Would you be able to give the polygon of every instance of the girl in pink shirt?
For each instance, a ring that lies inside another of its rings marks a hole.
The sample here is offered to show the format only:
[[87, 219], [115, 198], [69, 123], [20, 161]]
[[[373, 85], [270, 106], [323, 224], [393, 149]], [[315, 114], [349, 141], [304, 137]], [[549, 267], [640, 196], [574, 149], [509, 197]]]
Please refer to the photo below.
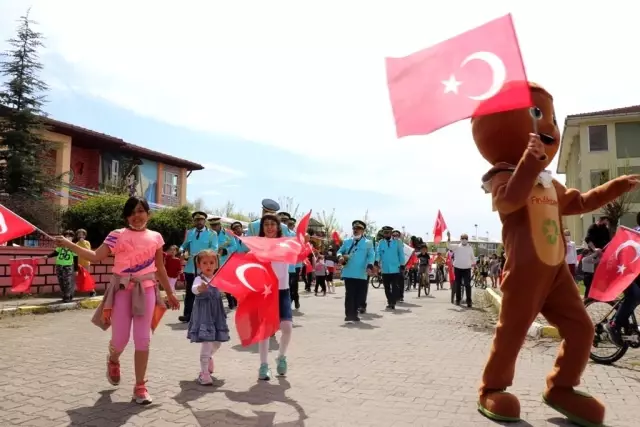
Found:
[[132, 197], [126, 201], [123, 210], [123, 216], [129, 227], [112, 231], [96, 251], [80, 247], [62, 237], [56, 238], [56, 243], [73, 251], [81, 257], [93, 263], [98, 263], [112, 254], [114, 255], [113, 277], [106, 290], [103, 305], [99, 310], [103, 310], [103, 326], [111, 326], [112, 337], [110, 342], [107, 360], [107, 378], [112, 385], [118, 385], [120, 381], [120, 366], [119, 359], [130, 338], [132, 326], [135, 350], [134, 355], [134, 365], [136, 381], [132, 400], [139, 404], [150, 404], [152, 401], [145, 384], [151, 334], [152, 321], [156, 305], [160, 303], [156, 280], [160, 282], [167, 296], [168, 304], [175, 311], [180, 305], [171, 288], [164, 265], [162, 249], [164, 242], [160, 234], [146, 228], [149, 217], [149, 204], [144, 198]]

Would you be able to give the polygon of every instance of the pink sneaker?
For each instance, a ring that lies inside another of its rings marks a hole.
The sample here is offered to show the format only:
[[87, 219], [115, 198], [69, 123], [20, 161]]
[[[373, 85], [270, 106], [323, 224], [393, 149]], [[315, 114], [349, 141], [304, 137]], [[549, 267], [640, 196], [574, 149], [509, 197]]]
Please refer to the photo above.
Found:
[[148, 392], [145, 383], [139, 384], [134, 387], [132, 401], [140, 405], [147, 405], [152, 403], [152, 399]]
[[213, 374], [214, 370], [214, 365], [213, 358], [210, 358], [209, 362], [208, 367], [209, 374]]
[[205, 386], [209, 386], [213, 385], [213, 382], [211, 376], [208, 372], [201, 372], [198, 377], [196, 381], [199, 385]]
[[107, 377], [108, 381], [111, 385], [115, 386], [119, 385], [121, 377], [120, 368], [120, 364], [116, 362], [111, 361], [110, 357], [107, 354]]

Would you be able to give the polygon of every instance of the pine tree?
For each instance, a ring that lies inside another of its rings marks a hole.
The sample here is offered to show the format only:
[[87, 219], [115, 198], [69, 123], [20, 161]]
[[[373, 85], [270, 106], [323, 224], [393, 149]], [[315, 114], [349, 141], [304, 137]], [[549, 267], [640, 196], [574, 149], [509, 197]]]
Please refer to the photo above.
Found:
[[47, 174], [51, 161], [47, 153], [55, 147], [44, 139], [43, 108], [45, 101], [45, 94], [48, 88], [45, 82], [38, 77], [43, 67], [39, 60], [38, 50], [43, 47], [43, 35], [32, 28], [36, 23], [29, 19], [29, 11], [19, 19], [16, 36], [8, 40], [10, 47], [0, 58], [0, 75], [4, 82], [0, 89], [0, 194], [10, 195], [11, 197], [32, 199], [41, 197], [53, 179]]

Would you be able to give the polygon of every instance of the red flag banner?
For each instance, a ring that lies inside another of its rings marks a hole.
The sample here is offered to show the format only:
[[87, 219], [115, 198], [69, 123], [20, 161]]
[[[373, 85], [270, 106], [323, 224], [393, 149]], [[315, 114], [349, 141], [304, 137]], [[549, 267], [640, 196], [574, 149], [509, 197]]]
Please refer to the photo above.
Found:
[[338, 232], [337, 231], [333, 231], [332, 235], [332, 239], [335, 244], [339, 246], [340, 244], [341, 246], [341, 240]]
[[606, 302], [615, 300], [632, 282], [640, 273], [640, 233], [625, 227], [620, 226], [617, 230], [616, 234], [605, 249], [600, 262], [595, 273], [588, 297], [600, 301]]
[[36, 227], [4, 206], [0, 204], [0, 245], [13, 239], [27, 235], [36, 230]]
[[76, 277], [76, 291], [81, 292], [91, 292], [95, 290], [95, 281], [87, 269], [82, 266], [78, 266], [78, 273]]
[[238, 306], [235, 318], [237, 331], [243, 346], [247, 346], [263, 340], [273, 335], [279, 328], [280, 323], [279, 314], [279, 294], [278, 279], [270, 263], [261, 261], [252, 252], [247, 253], [235, 253], [230, 256], [227, 261], [217, 272], [212, 281], [212, 285], [216, 287], [221, 291], [231, 294], [238, 300]]
[[450, 124], [471, 117], [533, 106], [528, 85], [520, 84], [506, 92], [502, 90], [506, 83], [527, 81], [526, 74], [511, 15], [506, 15], [439, 44], [402, 58], [386, 58], [386, 65], [388, 86], [398, 137], [428, 134]]
[[439, 244], [442, 240], [442, 236], [445, 230], [447, 230], [447, 226], [440, 210], [438, 211], [436, 219], [433, 230], [434, 242], [435, 244]]
[[25, 259], [14, 259], [10, 260], [11, 284], [11, 292], [16, 293], [28, 293], [32, 284], [38, 268], [39, 260], [38, 258], [27, 258]]

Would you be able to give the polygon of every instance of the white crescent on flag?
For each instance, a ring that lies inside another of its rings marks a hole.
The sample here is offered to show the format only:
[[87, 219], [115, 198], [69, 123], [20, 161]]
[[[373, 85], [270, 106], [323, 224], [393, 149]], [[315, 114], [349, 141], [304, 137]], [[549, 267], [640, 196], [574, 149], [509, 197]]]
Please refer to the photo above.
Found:
[[238, 267], [236, 271], [236, 275], [239, 281], [248, 289], [254, 292], [258, 291], [250, 285], [247, 280], [245, 276], [246, 272], [249, 268], [257, 268], [267, 271], [265, 267], [259, 264], [255, 263], [248, 263], [242, 265]]
[[5, 234], [8, 230], [7, 224], [3, 214], [0, 211], [0, 234]]

